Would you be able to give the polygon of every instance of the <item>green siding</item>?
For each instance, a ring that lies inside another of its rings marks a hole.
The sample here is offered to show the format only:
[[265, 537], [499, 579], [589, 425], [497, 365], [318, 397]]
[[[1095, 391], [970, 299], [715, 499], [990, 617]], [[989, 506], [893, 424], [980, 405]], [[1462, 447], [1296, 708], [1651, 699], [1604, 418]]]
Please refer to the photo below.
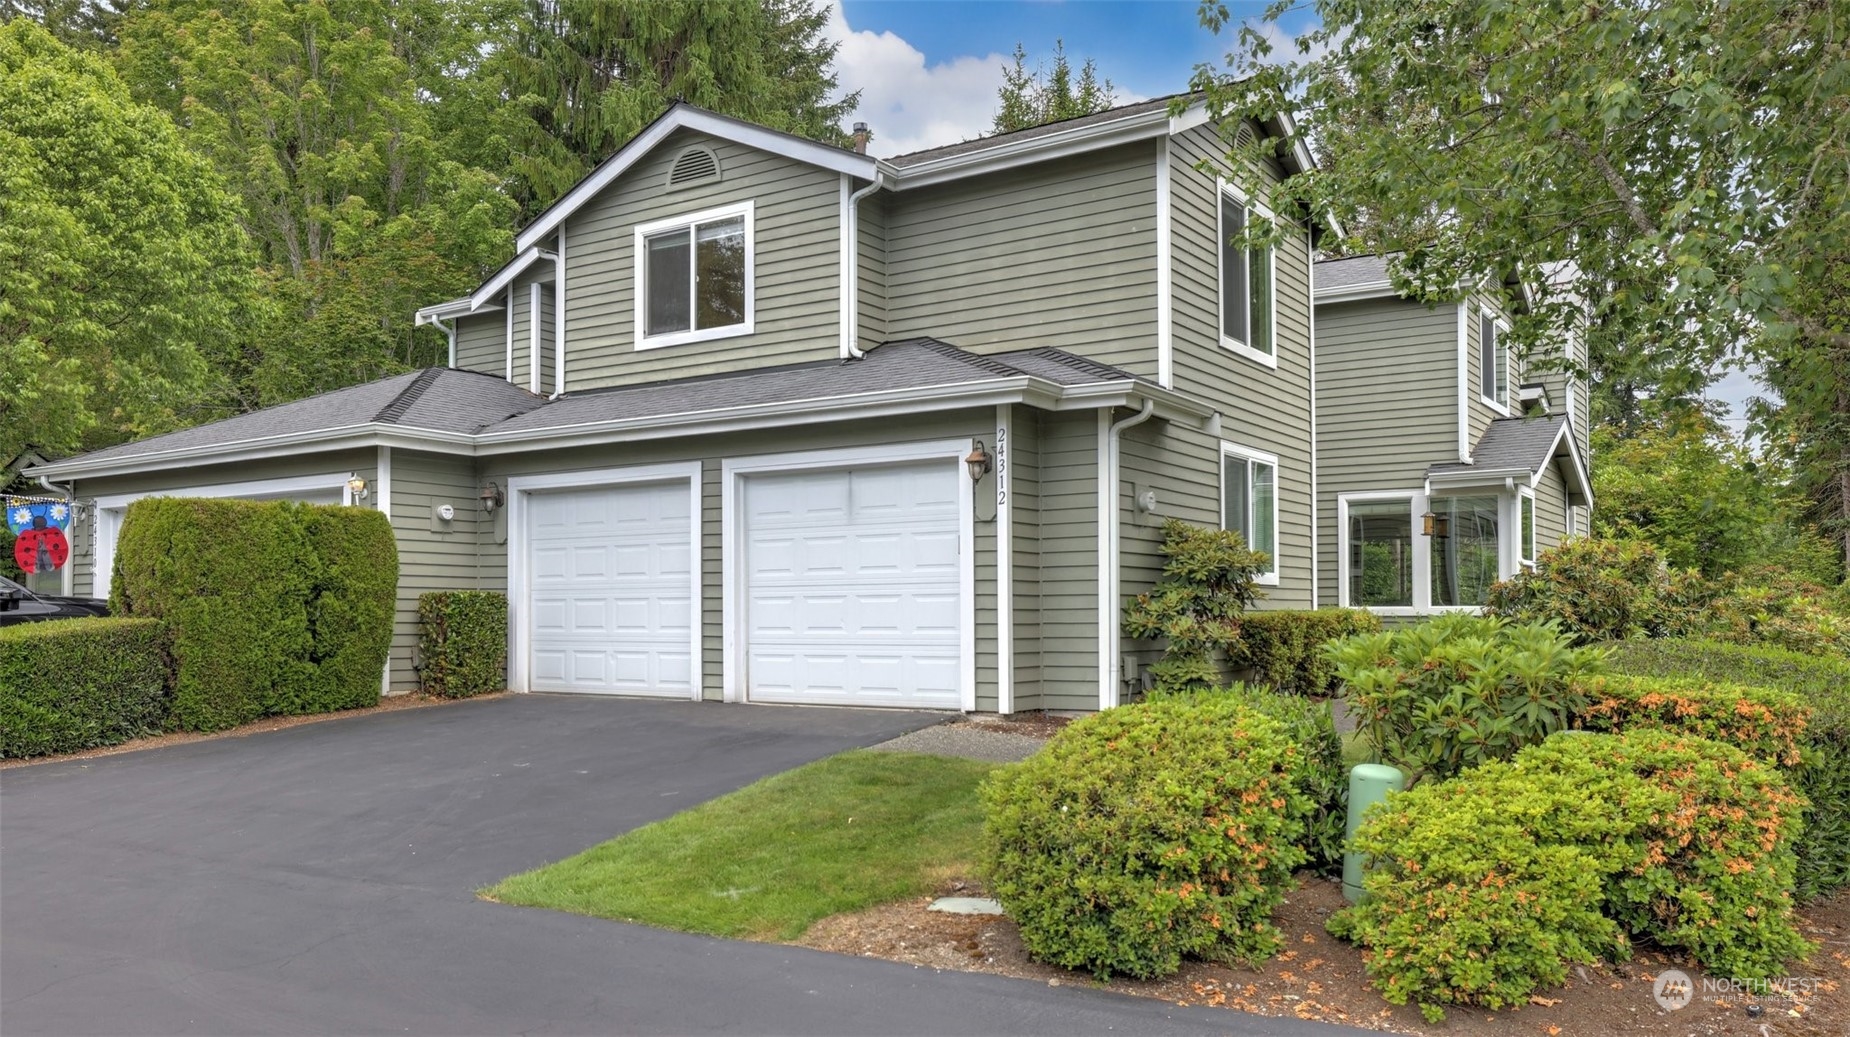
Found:
[[[664, 142], [572, 217], [564, 226], [567, 274], [567, 376], [572, 390], [831, 358], [839, 356], [840, 302], [840, 174], [722, 140], [684, 131]], [[634, 317], [636, 280], [634, 268], [634, 226], [748, 200], [754, 202], [755, 332], [750, 335], [637, 351]], [[715, 152], [721, 177], [673, 189], [666, 187], [667, 173], [685, 147], [698, 144]]]
[[1041, 431], [1037, 412], [1025, 407], [1011, 407], [1009, 455], [1009, 495], [1012, 535], [1011, 553], [1014, 663], [1014, 706], [1017, 711], [1043, 709], [1042, 650], [1042, 556]]
[[[1279, 457], [1279, 587], [1271, 588], [1260, 607], [1300, 608], [1312, 605], [1311, 394], [1310, 257], [1304, 228], [1274, 251], [1277, 367], [1271, 369], [1221, 346], [1217, 231], [1218, 207], [1216, 179], [1194, 167], [1225, 152], [1214, 132], [1205, 125], [1171, 138], [1169, 166], [1172, 197], [1172, 291], [1175, 389], [1217, 407], [1222, 415], [1219, 440]], [[1210, 488], [1210, 503], [1199, 511], [1201, 521], [1219, 523], [1219, 443], [1178, 428], [1175, 449], [1149, 459], [1154, 475], [1181, 484]], [[1266, 173], [1275, 180], [1282, 173], [1274, 167]]]
[[1040, 647], [1042, 662], [1041, 708], [1056, 710], [1097, 710], [1100, 660], [1098, 650], [1098, 501], [1097, 460], [1098, 428], [1096, 411], [1056, 413], [1034, 412], [1040, 463], [1038, 488]]
[[1545, 467], [1535, 489], [1536, 547], [1538, 554], [1559, 544], [1566, 536], [1566, 482], [1557, 463]]
[[1321, 603], [1333, 606], [1338, 600], [1338, 494], [1364, 491], [1420, 491], [1428, 466], [1458, 459], [1457, 308], [1448, 304], [1433, 308], [1402, 299], [1377, 299], [1317, 307], [1317, 382]]
[[1156, 323], [1155, 148], [1148, 143], [1102, 151], [948, 184], [898, 192], [887, 201], [888, 338], [930, 335], [980, 353], [1053, 345], [1153, 378], [1156, 372]]
[[[487, 519], [479, 506], [474, 462], [468, 458], [394, 449], [391, 453], [391, 519], [398, 544], [400, 572], [391, 657], [391, 688], [394, 693], [418, 690], [418, 678], [414, 666], [419, 634], [416, 599], [425, 592], [477, 588], [477, 530]], [[455, 518], [446, 524], [435, 519], [434, 508], [446, 502], [454, 508]]]
[[489, 313], [456, 319], [456, 366], [461, 369], [481, 372], [503, 377], [506, 372], [506, 314], [501, 308]]
[[[888, 192], [877, 192], [859, 202], [857, 264], [859, 346], [864, 349], [872, 348], [888, 338], [888, 290], [887, 286]], [[861, 187], [858, 181], [850, 184], [851, 190]]]

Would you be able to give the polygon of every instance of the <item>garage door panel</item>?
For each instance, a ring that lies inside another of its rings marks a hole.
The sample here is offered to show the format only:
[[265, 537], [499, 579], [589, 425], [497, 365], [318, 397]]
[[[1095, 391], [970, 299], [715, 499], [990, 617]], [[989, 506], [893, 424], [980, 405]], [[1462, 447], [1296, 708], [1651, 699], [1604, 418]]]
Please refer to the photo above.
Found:
[[686, 480], [657, 483], [612, 485], [531, 494], [528, 507], [532, 575], [530, 585], [532, 689], [539, 690], [691, 696], [694, 687], [690, 643], [694, 609], [688, 586], [693, 566], [690, 493]]
[[743, 491], [746, 662], [748, 697], [762, 701], [956, 708], [961, 704], [961, 519], [957, 467], [949, 459], [840, 470], [811, 470], [746, 476]]

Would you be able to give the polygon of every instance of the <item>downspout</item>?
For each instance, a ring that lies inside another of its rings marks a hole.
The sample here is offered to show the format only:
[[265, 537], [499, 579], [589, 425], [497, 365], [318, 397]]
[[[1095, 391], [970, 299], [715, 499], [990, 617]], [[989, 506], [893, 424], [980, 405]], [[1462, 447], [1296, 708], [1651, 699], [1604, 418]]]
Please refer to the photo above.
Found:
[[1101, 526], [1100, 564], [1101, 568], [1100, 641], [1102, 682], [1100, 709], [1118, 706], [1124, 679], [1120, 649], [1120, 564], [1119, 445], [1121, 431], [1148, 421], [1153, 416], [1154, 400], [1145, 397], [1138, 413], [1110, 425], [1105, 429], [1099, 491]]
[[844, 334], [843, 359], [861, 360], [867, 355], [858, 346], [859, 317], [858, 298], [858, 206], [861, 201], [884, 187], [883, 172], [877, 168], [872, 182], [866, 187], [849, 195], [845, 204], [846, 240], [845, 244], [846, 258], [843, 291], [848, 301], [847, 312], [847, 327]]
[[[52, 482], [48, 476], [41, 475], [37, 477], [38, 484], [49, 492], [60, 496], [73, 503], [72, 523], [76, 525], [74, 484], [68, 487], [61, 487]], [[60, 592], [66, 596], [74, 595], [74, 579], [75, 563], [64, 565], [60, 585]], [[92, 585], [94, 589], [95, 574], [93, 566]]]
[[559, 231], [556, 251], [542, 249], [538, 250], [540, 258], [553, 260], [555, 268], [554, 295], [555, 380], [553, 392], [548, 396], [548, 400], [555, 399], [564, 392], [565, 382], [565, 290], [564, 229], [562, 224]]

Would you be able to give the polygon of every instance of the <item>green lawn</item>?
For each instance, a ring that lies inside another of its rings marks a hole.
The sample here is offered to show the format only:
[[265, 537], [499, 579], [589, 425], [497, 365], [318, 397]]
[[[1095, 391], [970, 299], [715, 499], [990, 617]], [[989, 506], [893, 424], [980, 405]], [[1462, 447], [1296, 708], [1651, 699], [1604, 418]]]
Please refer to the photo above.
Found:
[[928, 892], [949, 875], [967, 872], [977, 849], [982, 817], [975, 789], [995, 765], [971, 760], [913, 754], [855, 751], [813, 763], [759, 782], [556, 863], [512, 877], [483, 892], [490, 899], [729, 937], [793, 940], [823, 917]]

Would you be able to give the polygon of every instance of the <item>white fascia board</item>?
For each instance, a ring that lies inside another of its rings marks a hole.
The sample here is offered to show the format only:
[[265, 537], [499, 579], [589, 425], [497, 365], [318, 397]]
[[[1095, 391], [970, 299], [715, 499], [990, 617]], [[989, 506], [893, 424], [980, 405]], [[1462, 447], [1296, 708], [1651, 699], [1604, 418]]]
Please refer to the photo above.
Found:
[[1024, 140], [944, 157], [902, 167], [882, 162], [880, 168], [890, 176], [895, 190], [905, 190], [1054, 159], [1164, 135], [1168, 132], [1169, 120], [1166, 109], [1157, 109], [1108, 121], [1037, 136]]
[[1490, 469], [1430, 474], [1425, 478], [1426, 494], [1431, 495], [1435, 488], [1454, 490], [1475, 488], [1496, 489], [1499, 493], [1504, 491], [1512, 480], [1519, 480], [1527, 486], [1536, 473], [1527, 467], [1501, 469]]
[[[1571, 416], [1563, 421], [1554, 444], [1550, 450], [1550, 459], [1560, 447], [1563, 440], [1567, 443], [1569, 456], [1572, 462], [1572, 469], [1575, 481], [1587, 507], [1591, 509], [1594, 501], [1587, 464], [1581, 456], [1577, 441], [1573, 434], [1573, 422]], [[1531, 484], [1539, 482], [1539, 472], [1537, 472]]]
[[483, 312], [490, 302], [531, 266], [542, 259], [541, 249], [531, 248], [524, 251], [499, 271], [470, 296], [470, 312]]
[[677, 105], [624, 145], [519, 233], [516, 244], [520, 251], [530, 248], [547, 237], [568, 217], [627, 171], [671, 134], [684, 128], [836, 172], [872, 180], [876, 169], [876, 159], [729, 118], [686, 105]]
[[414, 317], [415, 325], [422, 326], [436, 321], [471, 315], [471, 313], [494, 312], [504, 308], [498, 303], [489, 303], [477, 308], [469, 296], [461, 299], [451, 300], [417, 310]]
[[469, 455], [472, 451], [472, 438], [469, 434], [369, 423], [360, 425], [258, 438], [214, 445], [186, 447], [90, 461], [80, 458], [27, 470], [32, 475], [93, 478], [142, 473], [152, 468], [178, 467], [245, 462], [300, 455], [308, 448], [320, 451], [395, 446], [431, 452]]
[[1319, 304], [1330, 304], [1380, 298], [1401, 298], [1399, 291], [1389, 281], [1381, 281], [1347, 285], [1315, 288], [1313, 292], [1313, 300]]

